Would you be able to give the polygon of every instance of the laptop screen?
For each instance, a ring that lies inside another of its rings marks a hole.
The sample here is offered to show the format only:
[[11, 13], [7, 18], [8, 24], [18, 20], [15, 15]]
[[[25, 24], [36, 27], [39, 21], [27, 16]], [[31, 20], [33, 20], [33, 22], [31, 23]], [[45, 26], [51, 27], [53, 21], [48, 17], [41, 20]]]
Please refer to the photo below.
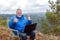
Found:
[[35, 24], [32, 24], [25, 26], [25, 30], [24, 31], [25, 33], [29, 33], [35, 30], [36, 28], [37, 23], [33, 23]]

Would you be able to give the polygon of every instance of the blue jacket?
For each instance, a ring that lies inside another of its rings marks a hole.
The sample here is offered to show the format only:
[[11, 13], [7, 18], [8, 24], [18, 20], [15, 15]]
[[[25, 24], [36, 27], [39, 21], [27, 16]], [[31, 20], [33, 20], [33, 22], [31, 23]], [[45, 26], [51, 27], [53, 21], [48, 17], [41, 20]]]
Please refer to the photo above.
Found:
[[[11, 18], [8, 24], [9, 26], [9, 28], [14, 29], [20, 31], [22, 31], [23, 32], [26, 25], [27, 25], [32, 23], [32, 20], [28, 20], [23, 14], [20, 18], [17, 16], [15, 16], [11, 17]], [[14, 18], [17, 18], [18, 20], [18, 22], [14, 23]]]

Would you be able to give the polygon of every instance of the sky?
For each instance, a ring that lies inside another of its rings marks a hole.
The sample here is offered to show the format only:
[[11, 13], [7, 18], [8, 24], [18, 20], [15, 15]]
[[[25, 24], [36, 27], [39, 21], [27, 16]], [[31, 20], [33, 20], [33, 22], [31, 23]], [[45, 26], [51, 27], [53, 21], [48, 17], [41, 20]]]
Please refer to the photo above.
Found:
[[[10, 14], [14, 13], [15, 14], [16, 9], [20, 8], [21, 10], [22, 8], [22, 12], [25, 13], [33, 13], [42, 12], [46, 12], [46, 11], [49, 7], [48, 0], [0, 0], [0, 14]], [[52, 0], [55, 1], [57, 0]]]

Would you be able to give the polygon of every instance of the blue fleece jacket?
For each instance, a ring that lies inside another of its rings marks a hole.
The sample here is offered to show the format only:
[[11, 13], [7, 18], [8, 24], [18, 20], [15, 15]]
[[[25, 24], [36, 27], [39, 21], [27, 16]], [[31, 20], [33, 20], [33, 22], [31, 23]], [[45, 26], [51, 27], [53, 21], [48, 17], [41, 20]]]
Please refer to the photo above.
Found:
[[[33, 23], [32, 22], [32, 20], [28, 20], [23, 14], [20, 18], [17, 16], [15, 16], [11, 17], [11, 18], [8, 24], [9, 26], [9, 28], [17, 30], [23, 32], [26, 25]], [[14, 23], [14, 18], [17, 18], [18, 20], [18, 22]]]

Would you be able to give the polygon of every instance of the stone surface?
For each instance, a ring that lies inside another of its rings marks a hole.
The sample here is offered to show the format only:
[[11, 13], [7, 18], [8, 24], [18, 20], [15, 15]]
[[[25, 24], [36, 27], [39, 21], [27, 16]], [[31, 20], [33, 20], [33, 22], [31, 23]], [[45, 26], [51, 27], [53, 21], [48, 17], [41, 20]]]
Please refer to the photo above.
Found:
[[[19, 40], [19, 37], [13, 35], [13, 32], [12, 35], [10, 35], [11, 33], [10, 29], [9, 31], [7, 27], [0, 27], [0, 40]], [[36, 36], [35, 40], [60, 40], [60, 37], [51, 35], [44, 34], [40, 32], [36, 31], [34, 32], [36, 32]], [[29, 36], [27, 36], [27, 40], [29, 40]], [[21, 39], [21, 38], [20, 37], [20, 39]]]

